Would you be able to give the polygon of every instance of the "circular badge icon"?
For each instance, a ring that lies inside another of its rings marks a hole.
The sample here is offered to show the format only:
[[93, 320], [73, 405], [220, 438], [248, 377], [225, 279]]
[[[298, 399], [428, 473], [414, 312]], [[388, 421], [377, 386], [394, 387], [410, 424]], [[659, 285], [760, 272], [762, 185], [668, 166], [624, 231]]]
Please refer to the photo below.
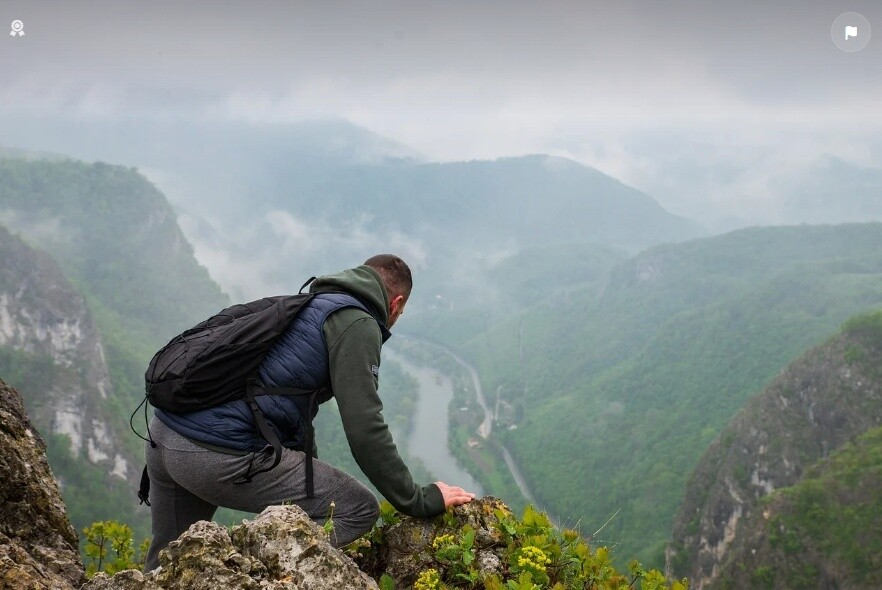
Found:
[[847, 52], [856, 52], [865, 48], [870, 41], [871, 33], [871, 29], [869, 21], [861, 14], [854, 12], [848, 12], [837, 17], [833, 22], [831, 30], [832, 39], [835, 45], [840, 49]]

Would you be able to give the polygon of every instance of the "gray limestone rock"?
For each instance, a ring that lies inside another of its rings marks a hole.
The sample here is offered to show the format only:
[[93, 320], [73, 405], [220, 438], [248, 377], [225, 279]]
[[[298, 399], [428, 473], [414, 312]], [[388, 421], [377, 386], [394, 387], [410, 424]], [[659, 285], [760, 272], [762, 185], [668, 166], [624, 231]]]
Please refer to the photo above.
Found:
[[146, 574], [129, 571], [118, 573], [112, 577], [98, 575], [85, 586], [82, 590], [213, 590], [219, 588], [234, 588], [246, 590], [302, 590], [377, 589], [376, 583], [356, 566], [354, 562], [341, 551], [331, 546], [323, 529], [317, 525], [297, 506], [271, 506], [253, 520], [247, 520], [230, 531], [214, 522], [200, 521], [160, 553], [160, 568]]

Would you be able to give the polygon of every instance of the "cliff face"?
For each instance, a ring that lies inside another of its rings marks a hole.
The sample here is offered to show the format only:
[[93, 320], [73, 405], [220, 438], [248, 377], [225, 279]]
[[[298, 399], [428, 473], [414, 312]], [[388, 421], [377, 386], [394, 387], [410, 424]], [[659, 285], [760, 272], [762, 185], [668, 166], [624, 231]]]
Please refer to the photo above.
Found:
[[65, 590], [78, 587], [84, 579], [84, 572], [77, 549], [77, 535], [70, 523], [56, 483], [45, 457], [45, 445], [25, 414], [20, 394], [0, 381], [0, 497], [0, 587], [9, 589], [48, 590]]
[[96, 328], [82, 295], [72, 286], [53, 259], [44, 253], [33, 250], [6, 230], [0, 227], [0, 318], [0, 348], [5, 349], [0, 362], [6, 377], [17, 382], [26, 393], [29, 412], [42, 433], [68, 436], [72, 456], [85, 456], [90, 462], [103, 465], [107, 471], [123, 479], [137, 475], [132, 459], [121, 452], [112, 416], [108, 415], [106, 403], [112, 390], [103, 348]]
[[670, 574], [689, 577], [693, 588], [714, 588], [725, 565], [732, 560], [734, 546], [749, 552], [757, 548], [745, 547], [743, 539], [749, 527], [745, 524], [761, 513], [761, 500], [777, 490], [798, 484], [811, 466], [863, 433], [882, 423], [882, 375], [878, 369], [882, 364], [882, 331], [872, 327], [877, 323], [882, 325], [882, 314], [849, 321], [843, 332], [825, 344], [810, 351], [789, 366], [762, 392], [748, 402], [710, 447], [697, 467], [688, 485], [685, 499], [673, 526], [673, 540], [667, 550], [667, 567]]
[[730, 549], [714, 587], [723, 590], [738, 590], [748, 588], [819, 588], [841, 590], [859, 590], [882, 587], [882, 450], [882, 427], [866, 433], [811, 468], [795, 486], [777, 491], [762, 501], [762, 507], [746, 519]]

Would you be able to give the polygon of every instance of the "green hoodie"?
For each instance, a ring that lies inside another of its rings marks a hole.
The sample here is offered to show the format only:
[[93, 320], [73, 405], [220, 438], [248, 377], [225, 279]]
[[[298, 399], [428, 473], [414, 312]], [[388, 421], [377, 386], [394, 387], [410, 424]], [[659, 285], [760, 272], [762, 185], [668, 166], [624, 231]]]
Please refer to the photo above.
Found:
[[[375, 318], [358, 308], [345, 308], [331, 314], [326, 320], [323, 329], [328, 352], [331, 382], [350, 449], [358, 465], [378, 491], [398, 510], [407, 515], [418, 517], [429, 517], [445, 512], [444, 501], [439, 488], [433, 484], [421, 487], [415, 484], [409, 470], [398, 453], [382, 414], [383, 406], [377, 391], [381, 347], [383, 343], [382, 331]], [[372, 267], [362, 266], [316, 279], [311, 286], [310, 292], [344, 291], [352, 294], [369, 307], [384, 324], [388, 320], [389, 298], [380, 276]]]

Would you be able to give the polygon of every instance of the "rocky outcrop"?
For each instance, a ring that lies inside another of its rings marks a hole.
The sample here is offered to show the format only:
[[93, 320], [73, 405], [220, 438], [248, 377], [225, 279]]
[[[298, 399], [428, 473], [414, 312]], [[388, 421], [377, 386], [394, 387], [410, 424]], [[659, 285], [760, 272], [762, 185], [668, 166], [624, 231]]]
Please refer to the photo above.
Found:
[[82, 590], [212, 590], [226, 588], [273, 590], [294, 589], [304, 590], [375, 589], [377, 584], [364, 573], [341, 551], [331, 546], [323, 529], [317, 525], [297, 506], [271, 506], [255, 518], [229, 530], [213, 522], [199, 521], [160, 554], [160, 567], [147, 574], [132, 571], [120, 572], [111, 577], [99, 573]]
[[28, 422], [18, 393], [0, 384], [0, 490], [0, 590], [212, 590], [223, 587], [250, 590], [378, 590], [382, 588], [437, 588], [443, 579], [451, 587], [501, 588], [506, 581], [533, 588], [532, 579], [547, 586], [581, 587], [590, 579], [616, 588], [636, 580], [619, 574], [610, 566], [608, 551], [594, 555], [576, 531], [565, 531], [559, 539], [547, 517], [528, 508], [520, 522], [501, 501], [490, 497], [475, 500], [432, 519], [408, 518], [383, 510], [384, 523], [342, 551], [331, 546], [326, 531], [296, 506], [274, 506], [230, 529], [209, 521], [198, 521], [159, 554], [159, 567], [148, 573], [130, 569], [110, 575], [99, 573], [86, 582], [77, 551], [77, 540], [45, 458], [45, 447]]
[[763, 501], [761, 510], [756, 510], [743, 522], [712, 587], [719, 590], [812, 588], [843, 590], [882, 589], [882, 497], [882, 427], [871, 430], [813, 466], [796, 485], [776, 491]]
[[506, 547], [498, 514], [512, 515], [509, 508], [498, 499], [488, 496], [454, 508], [443, 517], [429, 520], [405, 517], [399, 522], [379, 529], [382, 538], [376, 540], [375, 545], [361, 549], [357, 559], [360, 567], [377, 579], [385, 573], [389, 575], [395, 583], [395, 588], [411, 588], [421, 572], [429, 569], [444, 570], [450, 566], [439, 560], [434, 542], [437, 538], [446, 535], [458, 535], [465, 530], [474, 531], [475, 535], [472, 549], [479, 573], [483, 576], [494, 574], [502, 575], [506, 561], [503, 555]]
[[357, 560], [328, 544], [326, 533], [297, 506], [272, 506], [255, 518], [229, 530], [212, 522], [198, 522], [160, 554], [160, 568], [145, 574], [130, 570], [110, 576], [98, 574], [82, 590], [160, 590], [233, 588], [271, 590], [373, 589], [378, 587], [374, 579], [386, 574], [394, 581], [396, 588], [411, 588], [421, 572], [431, 568], [442, 570], [448, 565], [439, 562], [433, 542], [440, 535], [466, 530], [475, 531], [473, 550], [480, 575], [503, 574], [505, 546], [497, 514], [510, 514], [509, 509], [497, 499], [488, 497], [454, 509], [443, 518], [429, 519], [402, 518], [400, 522], [376, 530], [374, 540], [363, 539], [348, 550]]
[[[712, 444], [696, 468], [688, 485], [685, 499], [673, 526], [673, 539], [667, 551], [667, 574], [676, 577], [688, 577], [695, 589], [713, 587], [734, 546], [740, 545], [745, 526], [760, 508], [760, 500], [776, 490], [796, 484], [808, 468], [868, 430], [882, 424], [882, 375], [878, 369], [882, 364], [882, 334], [860, 329], [861, 322], [850, 322], [855, 326], [797, 359], [762, 392], [749, 401]], [[864, 323], [882, 322], [871, 315]]]
[[0, 588], [11, 590], [65, 590], [78, 587], [84, 579], [84, 569], [79, 559], [77, 535], [70, 523], [55, 479], [46, 460], [44, 442], [34, 429], [25, 413], [20, 394], [0, 381], [0, 500]]

